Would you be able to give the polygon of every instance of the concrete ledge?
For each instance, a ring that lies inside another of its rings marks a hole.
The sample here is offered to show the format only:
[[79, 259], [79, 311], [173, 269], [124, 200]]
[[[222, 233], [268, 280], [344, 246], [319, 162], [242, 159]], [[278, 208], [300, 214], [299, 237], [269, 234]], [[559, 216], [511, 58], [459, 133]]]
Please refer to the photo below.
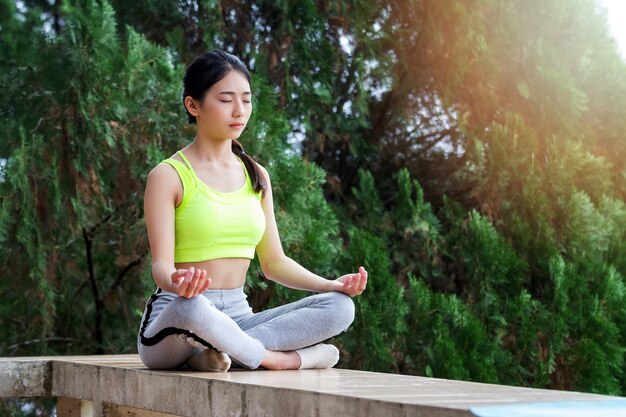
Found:
[[5, 360], [0, 357], [0, 397], [18, 397], [41, 396], [49, 396], [50, 390], [51, 368], [51, 364], [49, 360], [38, 360], [36, 357], [31, 360]]
[[[154, 371], [145, 368], [136, 354], [105, 356], [46, 357], [32, 358], [0, 358], [0, 397], [49, 396], [90, 401], [94, 416], [111, 415], [140, 415], [141, 410], [186, 417], [205, 416], [238, 416], [242, 417], [271, 416], [317, 417], [322, 416], [389, 416], [444, 417], [471, 416], [470, 407], [519, 403], [563, 401], [597, 401], [622, 399], [617, 397], [572, 392], [523, 388], [421, 377], [338, 369], [291, 371], [255, 371], [233, 370], [226, 373], [207, 373], [184, 371]], [[64, 400], [66, 409], [72, 409], [72, 400]], [[85, 415], [63, 411], [60, 415]]]

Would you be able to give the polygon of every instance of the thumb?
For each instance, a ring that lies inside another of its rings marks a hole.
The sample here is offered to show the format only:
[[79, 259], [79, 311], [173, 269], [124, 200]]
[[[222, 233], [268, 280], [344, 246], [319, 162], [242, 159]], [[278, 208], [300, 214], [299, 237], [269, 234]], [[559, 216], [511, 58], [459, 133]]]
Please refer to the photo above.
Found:
[[177, 269], [172, 275], [172, 282], [177, 285], [183, 282], [186, 275], [188, 271], [187, 269]]

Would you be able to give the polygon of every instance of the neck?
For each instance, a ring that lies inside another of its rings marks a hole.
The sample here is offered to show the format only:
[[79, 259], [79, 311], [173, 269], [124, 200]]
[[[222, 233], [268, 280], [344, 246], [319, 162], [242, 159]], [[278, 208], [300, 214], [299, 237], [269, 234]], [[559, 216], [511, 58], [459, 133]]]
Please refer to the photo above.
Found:
[[232, 161], [234, 153], [232, 151], [232, 140], [219, 141], [219, 142], [207, 140], [202, 140], [202, 138], [197, 135], [193, 142], [188, 147], [200, 160], [210, 162], [216, 162], [227, 163]]

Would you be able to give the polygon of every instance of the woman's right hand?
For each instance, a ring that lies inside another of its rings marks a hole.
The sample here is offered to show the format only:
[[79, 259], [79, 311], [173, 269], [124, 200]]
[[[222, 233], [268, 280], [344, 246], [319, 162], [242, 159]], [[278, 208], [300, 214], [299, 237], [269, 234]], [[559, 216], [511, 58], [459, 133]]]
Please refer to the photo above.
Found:
[[172, 288], [177, 295], [187, 298], [191, 298], [207, 290], [211, 283], [211, 279], [206, 277], [206, 270], [196, 269], [193, 266], [188, 269], [178, 269], [171, 274]]

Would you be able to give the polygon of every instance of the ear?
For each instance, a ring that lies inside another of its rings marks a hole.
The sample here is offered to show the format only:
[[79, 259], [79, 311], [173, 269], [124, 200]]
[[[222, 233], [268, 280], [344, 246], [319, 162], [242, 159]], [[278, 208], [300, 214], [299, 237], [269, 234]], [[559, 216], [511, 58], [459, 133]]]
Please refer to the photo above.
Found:
[[199, 104], [195, 99], [190, 96], [186, 96], [184, 100], [185, 107], [186, 107], [188, 112], [193, 116], [198, 116], [199, 112]]

